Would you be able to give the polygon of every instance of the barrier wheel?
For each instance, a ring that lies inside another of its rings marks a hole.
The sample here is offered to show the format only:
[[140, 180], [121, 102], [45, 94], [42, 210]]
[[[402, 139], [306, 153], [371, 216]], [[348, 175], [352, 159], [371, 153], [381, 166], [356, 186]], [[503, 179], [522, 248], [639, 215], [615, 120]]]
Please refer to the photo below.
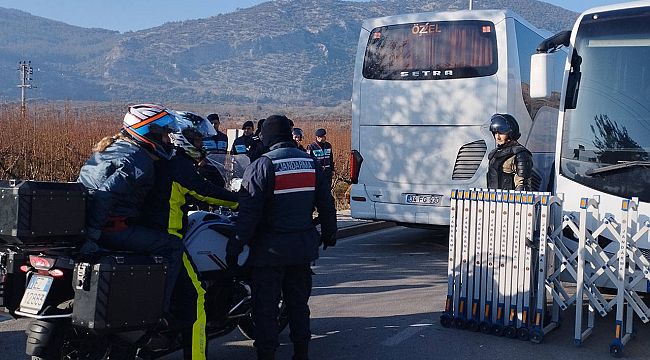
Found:
[[532, 329], [530, 333], [530, 341], [536, 344], [538, 344], [542, 342], [544, 337], [544, 334], [542, 330], [540, 329]]
[[623, 344], [619, 343], [620, 342], [617, 342], [610, 344], [609, 349], [610, 354], [612, 357], [619, 358], [623, 356]]
[[466, 324], [466, 329], [472, 332], [476, 332], [479, 331], [480, 326], [478, 322], [475, 320], [469, 320]]
[[491, 334], [491, 331], [492, 327], [490, 323], [486, 321], [484, 321], [480, 323], [479, 328], [481, 333], [486, 334]]
[[494, 324], [492, 327], [492, 334], [493, 334], [497, 336], [503, 336], [504, 334], [504, 328], [503, 326], [498, 324]]
[[465, 320], [459, 317], [454, 319], [454, 326], [459, 329], [464, 329], [466, 324]]
[[504, 329], [504, 335], [509, 338], [516, 338], [517, 336], [517, 329], [513, 326], [505, 326]]
[[446, 328], [450, 328], [452, 324], [452, 317], [448, 314], [442, 314], [440, 318], [440, 322], [442, 326]]
[[517, 330], [517, 337], [519, 340], [526, 341], [530, 340], [530, 337], [531, 333], [528, 328], [524, 327], [522, 327]]

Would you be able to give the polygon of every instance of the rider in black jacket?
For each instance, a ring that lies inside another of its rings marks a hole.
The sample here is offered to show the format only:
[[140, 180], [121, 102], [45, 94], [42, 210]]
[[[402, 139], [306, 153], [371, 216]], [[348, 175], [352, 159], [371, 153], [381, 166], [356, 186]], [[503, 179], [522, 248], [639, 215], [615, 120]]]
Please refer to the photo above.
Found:
[[[237, 195], [208, 181], [197, 172], [196, 163], [203, 157], [202, 140], [207, 134], [200, 129], [211, 126], [202, 117], [186, 112], [177, 112], [177, 121], [181, 130], [170, 134], [177, 153], [168, 161], [156, 164], [156, 177], [153, 188], [147, 200], [148, 206], [142, 214], [141, 222], [151, 227], [163, 230], [172, 235], [181, 243], [187, 227], [188, 200], [193, 199], [215, 206], [237, 207]], [[181, 330], [185, 359], [205, 359], [207, 352], [207, 337], [205, 331], [206, 322], [205, 287], [200, 275], [194, 269], [191, 258], [184, 252], [183, 263], [185, 271], [180, 273], [171, 304], [173, 319], [172, 327]], [[220, 304], [219, 309], [227, 309], [228, 304]]]
[[494, 135], [497, 147], [489, 153], [488, 157], [489, 161], [489, 165], [487, 177], [487, 182], [488, 188], [495, 189], [532, 191], [532, 179], [533, 161], [531, 152], [517, 142], [521, 135], [517, 121], [510, 114], [494, 114], [490, 120], [490, 130]]

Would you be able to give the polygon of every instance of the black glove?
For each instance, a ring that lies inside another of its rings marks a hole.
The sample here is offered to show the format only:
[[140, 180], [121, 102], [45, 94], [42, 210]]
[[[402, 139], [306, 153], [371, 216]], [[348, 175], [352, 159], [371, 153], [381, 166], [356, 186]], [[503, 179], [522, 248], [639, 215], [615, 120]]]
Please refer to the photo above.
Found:
[[336, 245], [336, 234], [322, 234], [320, 240], [320, 241], [323, 246], [323, 250], [325, 250], [329, 247], [332, 247]]

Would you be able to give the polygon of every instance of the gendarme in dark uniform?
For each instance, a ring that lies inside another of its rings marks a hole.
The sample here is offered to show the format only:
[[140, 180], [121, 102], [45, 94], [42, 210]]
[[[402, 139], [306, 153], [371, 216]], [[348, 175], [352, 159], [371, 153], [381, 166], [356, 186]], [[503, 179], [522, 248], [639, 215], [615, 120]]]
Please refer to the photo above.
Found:
[[[259, 359], [273, 359], [278, 345], [278, 305], [282, 293], [288, 309], [291, 333], [290, 337], [294, 345], [294, 360], [308, 360], [308, 343], [311, 338], [308, 301], [311, 292], [312, 282], [310, 263], [318, 258], [318, 248], [321, 243], [326, 247], [335, 245], [336, 221], [336, 212], [329, 186], [329, 181], [311, 157], [297, 148], [292, 138], [290, 120], [284, 116], [275, 115], [268, 118], [262, 128], [262, 140], [269, 151], [248, 166], [244, 174], [240, 192], [237, 238], [229, 242], [227, 256], [228, 266], [235, 266], [237, 257], [244, 244], [248, 244], [251, 250], [247, 265], [251, 266], [253, 315], [256, 326], [255, 345]], [[322, 231], [320, 235], [311, 220], [314, 207], [318, 210]]]
[[207, 120], [212, 124], [217, 134], [203, 138], [203, 144], [204, 150], [208, 153], [227, 154], [228, 139], [227, 135], [219, 130], [220, 122], [219, 115], [215, 113], [207, 115]]
[[510, 114], [496, 114], [491, 117], [490, 124], [490, 130], [495, 137], [497, 145], [495, 149], [490, 152], [488, 156], [489, 162], [487, 177], [487, 187], [493, 189], [532, 191], [532, 179], [533, 163], [532, 154], [522, 145], [517, 142], [521, 135], [517, 121]]
[[307, 146], [306, 151], [316, 159], [317, 163], [324, 171], [331, 180], [334, 172], [334, 166], [333, 151], [332, 147], [330, 143], [326, 141], [326, 130], [321, 128], [315, 131], [316, 140]]
[[254, 142], [253, 137], [253, 127], [254, 125], [252, 121], [246, 121], [242, 126], [242, 130], [245, 131], [243, 135], [235, 139], [232, 145], [231, 152], [232, 155], [247, 154]]

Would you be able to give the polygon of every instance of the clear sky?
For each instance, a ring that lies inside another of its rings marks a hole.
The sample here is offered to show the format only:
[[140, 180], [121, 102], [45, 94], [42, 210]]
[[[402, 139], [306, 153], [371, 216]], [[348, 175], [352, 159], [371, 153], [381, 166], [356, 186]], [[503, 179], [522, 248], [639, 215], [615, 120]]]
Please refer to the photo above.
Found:
[[[0, 7], [22, 10], [35, 15], [83, 27], [95, 27], [120, 31], [137, 30], [149, 28], [160, 25], [166, 22], [210, 17], [222, 13], [234, 12], [237, 8], [245, 8], [268, 0], [29, 0], [25, 1], [9, 0], [0, 0]], [[623, 0], [544, 0], [544, 1], [573, 11], [580, 12], [594, 6], [624, 2]]]

